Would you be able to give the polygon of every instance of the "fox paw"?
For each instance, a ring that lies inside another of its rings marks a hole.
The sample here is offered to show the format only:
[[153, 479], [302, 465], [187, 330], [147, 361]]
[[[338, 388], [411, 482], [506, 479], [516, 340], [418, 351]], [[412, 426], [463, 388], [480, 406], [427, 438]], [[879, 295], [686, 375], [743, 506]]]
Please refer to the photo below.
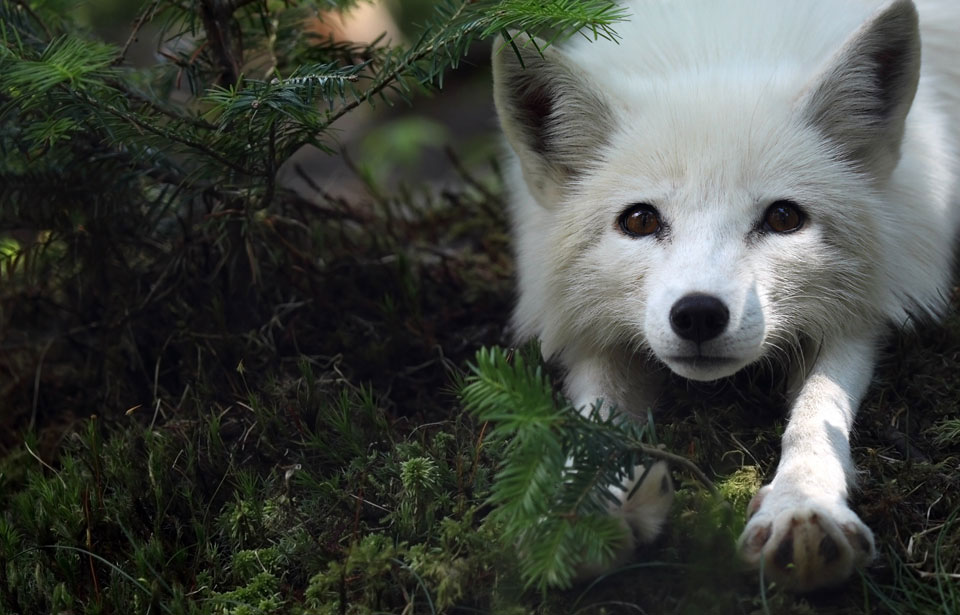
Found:
[[656, 462], [647, 470], [642, 466], [636, 466], [634, 473], [634, 479], [614, 491], [619, 500], [619, 505], [611, 507], [610, 514], [620, 521], [625, 531], [625, 539], [617, 549], [614, 559], [606, 566], [589, 565], [585, 564], [578, 568], [576, 576], [577, 580], [584, 580], [597, 576], [632, 560], [636, 546], [653, 541], [658, 535], [669, 513], [674, 495], [674, 489], [667, 464], [663, 462]]
[[674, 490], [667, 463], [661, 461], [653, 464], [647, 472], [643, 466], [637, 466], [634, 473], [635, 478], [626, 484], [621, 495], [621, 506], [613, 510], [614, 515], [621, 518], [629, 528], [637, 544], [652, 542], [659, 534], [669, 512], [674, 496]]
[[871, 531], [845, 503], [828, 502], [794, 494], [779, 494], [768, 485], [760, 489], [748, 505], [748, 523], [739, 541], [741, 555], [747, 563], [755, 567], [762, 567], [764, 574], [789, 590], [803, 592], [839, 584], [845, 581], [855, 569], [869, 563], [875, 555], [874, 539]]

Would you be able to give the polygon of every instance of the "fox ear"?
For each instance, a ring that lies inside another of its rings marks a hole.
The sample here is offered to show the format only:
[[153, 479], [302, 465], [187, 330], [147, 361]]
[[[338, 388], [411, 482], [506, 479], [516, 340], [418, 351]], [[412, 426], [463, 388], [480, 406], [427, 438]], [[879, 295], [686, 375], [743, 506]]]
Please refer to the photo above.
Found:
[[906, 117], [916, 92], [919, 76], [921, 51], [917, 12], [911, 0], [892, 0], [884, 5], [871, 19], [852, 35], [805, 92], [800, 101], [800, 107], [806, 119], [820, 130], [839, 147], [841, 157], [878, 178], [884, 178], [892, 171], [898, 160]]
[[526, 181], [532, 193], [542, 205], [549, 206], [562, 196], [564, 188], [570, 184], [598, 154], [610, 132], [612, 121], [606, 105], [591, 90], [586, 77], [561, 51], [537, 39], [517, 35], [511, 44], [500, 39], [494, 44], [493, 64], [494, 98], [503, 132], [520, 161]]

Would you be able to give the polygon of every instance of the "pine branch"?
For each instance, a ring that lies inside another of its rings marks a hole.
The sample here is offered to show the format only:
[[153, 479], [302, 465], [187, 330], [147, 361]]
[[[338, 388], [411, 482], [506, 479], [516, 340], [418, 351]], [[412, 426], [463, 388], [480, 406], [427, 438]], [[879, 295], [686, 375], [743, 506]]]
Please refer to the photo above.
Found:
[[196, 129], [207, 131], [216, 131], [218, 127], [200, 118], [190, 116], [164, 105], [142, 93], [134, 90], [125, 81], [115, 80], [106, 80], [106, 85], [123, 93], [127, 98], [140, 104], [146, 111], [163, 115], [179, 123], [185, 123]]
[[[536, 357], [538, 350], [517, 354], [511, 362], [501, 348], [480, 349], [460, 392], [465, 407], [491, 428], [489, 437], [502, 445], [503, 457], [488, 501], [496, 507], [491, 517], [501, 523], [504, 537], [517, 543], [527, 583], [541, 586], [567, 584], [576, 566], [584, 560], [599, 563], [613, 552], [614, 546], [623, 538], [622, 531], [602, 530], [608, 507], [619, 503], [610, 488], [622, 485], [643, 459], [663, 459], [687, 469], [713, 493], [718, 491], [708, 478], [690, 460], [642, 443], [644, 428], [615, 410], [598, 404], [584, 415], [555, 394]], [[582, 523], [595, 523], [596, 533], [577, 533]]]
[[[399, 79], [406, 72], [418, 62], [436, 52], [440, 46], [447, 45], [455, 38], [451, 33], [441, 29], [433, 34], [426, 43], [417, 45], [412, 52], [407, 54], [394, 66], [384, 74], [379, 75], [364, 95], [345, 105], [327, 117], [325, 127], [330, 126], [339, 119], [362, 104], [368, 102]], [[452, 24], [456, 22], [472, 2], [468, 0], [464, 0], [449, 18], [448, 23]], [[469, 36], [474, 33], [471, 28], [463, 32], [458, 32], [456, 37]]]
[[[456, 67], [459, 59], [465, 55], [474, 40], [486, 38], [511, 30], [522, 31], [533, 37], [548, 29], [552, 31], [550, 43], [562, 40], [585, 28], [591, 30], [595, 37], [616, 38], [611, 25], [627, 17], [626, 12], [611, 0], [552, 0], [545, 2], [531, 2], [527, 0], [461, 0], [438, 8], [440, 19], [426, 29], [420, 41], [384, 72], [379, 74], [364, 95], [328, 115], [323, 127], [329, 126], [348, 113], [398, 83], [403, 87], [402, 80], [408, 74], [414, 74], [421, 85], [428, 85], [435, 79], [440, 78], [446, 67]], [[430, 65], [422, 68], [417, 66], [428, 58], [432, 60]]]
[[28, 14], [33, 21], [42, 28], [48, 40], [54, 39], [52, 32], [46, 24], [44, 20], [39, 17], [26, 0], [9, 0], [11, 2], [19, 7]]
[[609, 0], [545, 0], [534, 2], [527, 0], [502, 0], [495, 2], [488, 2], [484, 10], [490, 15], [481, 36], [485, 38], [504, 32], [521, 31], [532, 37], [544, 32], [551, 32], [547, 44], [552, 44], [582, 30], [589, 30], [595, 38], [618, 39], [613, 25], [629, 16], [627, 11], [616, 3]]
[[87, 94], [63, 88], [66, 92], [93, 107], [106, 111], [112, 115], [144, 131], [194, 150], [241, 174], [249, 176], [260, 176], [260, 174], [239, 164], [202, 142], [189, 139], [181, 136], [173, 131], [160, 128], [134, 115], [123, 111], [111, 105], [98, 100]]

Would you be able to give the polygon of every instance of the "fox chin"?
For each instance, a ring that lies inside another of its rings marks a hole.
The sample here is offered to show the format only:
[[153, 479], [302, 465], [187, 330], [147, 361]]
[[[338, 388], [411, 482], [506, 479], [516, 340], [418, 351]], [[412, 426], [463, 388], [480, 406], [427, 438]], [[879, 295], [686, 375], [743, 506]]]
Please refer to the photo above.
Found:
[[[739, 545], [743, 559], [798, 592], [840, 583], [875, 556], [874, 535], [847, 503], [857, 475], [848, 446], [854, 417], [872, 377], [879, 345], [892, 327], [910, 326], [917, 318], [938, 318], [947, 307], [960, 217], [960, 163], [960, 4], [954, 0], [776, 0], [633, 0], [622, 3], [631, 17], [616, 26], [618, 41], [574, 39], [556, 47], [517, 34], [512, 45], [498, 44], [493, 57], [494, 99], [510, 152], [507, 174], [519, 289], [513, 324], [520, 338], [539, 337], [544, 354], [565, 368], [565, 393], [581, 408], [599, 399], [642, 417], [664, 391], [663, 366], [683, 378], [705, 381], [731, 376], [749, 365], [767, 361], [791, 367], [792, 399], [776, 476], [753, 497]], [[673, 488], [624, 490], [619, 514], [638, 540], [650, 540], [665, 520]]]

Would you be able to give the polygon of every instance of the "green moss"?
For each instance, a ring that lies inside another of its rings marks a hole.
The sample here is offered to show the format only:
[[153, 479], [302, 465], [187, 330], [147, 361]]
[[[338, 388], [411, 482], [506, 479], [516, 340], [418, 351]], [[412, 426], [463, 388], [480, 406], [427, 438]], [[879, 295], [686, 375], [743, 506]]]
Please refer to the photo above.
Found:
[[762, 477], [759, 470], [756, 466], [743, 466], [717, 482], [716, 485], [722, 497], [732, 504], [735, 510], [744, 513], [751, 498], [762, 485]]

